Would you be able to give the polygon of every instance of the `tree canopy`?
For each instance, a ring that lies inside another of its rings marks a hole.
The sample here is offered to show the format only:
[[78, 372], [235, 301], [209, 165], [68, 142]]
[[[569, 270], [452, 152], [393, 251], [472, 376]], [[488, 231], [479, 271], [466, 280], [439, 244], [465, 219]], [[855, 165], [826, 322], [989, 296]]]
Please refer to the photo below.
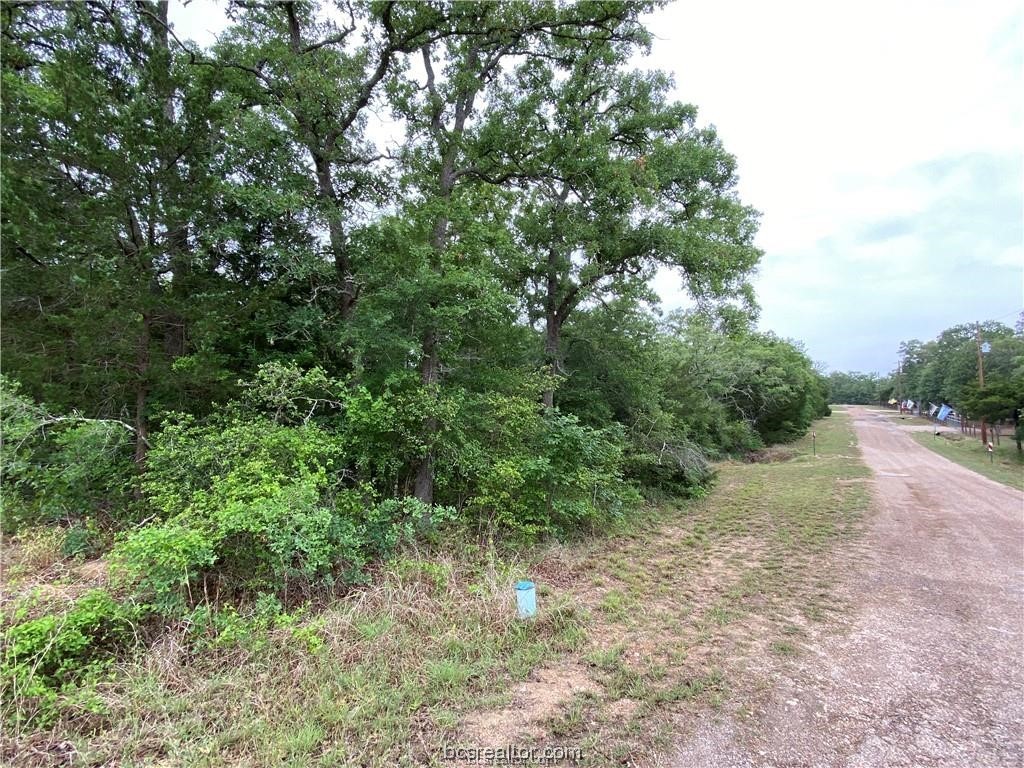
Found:
[[[5, 527], [51, 519], [96, 532], [101, 543], [126, 528], [113, 555], [126, 577], [161, 612], [179, 610], [199, 580], [228, 594], [351, 579], [369, 559], [446, 524], [515, 537], [570, 535], [633, 509], [644, 492], [693, 493], [710, 481], [710, 460], [796, 437], [827, 410], [824, 380], [799, 345], [755, 330], [756, 304], [748, 280], [761, 255], [754, 243], [758, 215], [737, 196], [737, 162], [692, 105], [675, 101], [669, 76], [633, 67], [651, 39], [642, 22], [650, 4], [630, 2], [558, 3], [229, 3], [230, 24], [208, 48], [180, 38], [169, 22], [167, 2], [88, 1], [3, 5], [3, 398], [21, 436], [5, 456]], [[673, 270], [693, 309], [663, 317], [649, 281], [661, 269]]]

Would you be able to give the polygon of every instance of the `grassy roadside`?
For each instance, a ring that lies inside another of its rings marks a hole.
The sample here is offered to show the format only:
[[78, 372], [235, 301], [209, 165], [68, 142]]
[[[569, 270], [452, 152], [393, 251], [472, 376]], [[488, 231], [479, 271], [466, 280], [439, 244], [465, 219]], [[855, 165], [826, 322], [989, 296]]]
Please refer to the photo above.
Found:
[[920, 444], [944, 457], [993, 480], [1024, 491], [1024, 459], [1011, 439], [1005, 439], [1000, 446], [995, 446], [991, 458], [979, 439], [965, 436], [957, 432], [944, 432], [937, 437], [931, 433], [915, 432], [910, 435]]
[[[848, 559], [868, 495], [848, 418], [839, 412], [817, 424], [817, 456], [810, 456], [810, 438], [767, 453], [763, 464], [721, 464], [718, 485], [705, 499], [646, 513], [606, 538], [500, 557], [485, 548], [463, 546], [443, 554], [408, 552], [376, 573], [371, 585], [305, 618], [259, 627], [226, 624], [208, 632], [204, 643], [186, 642], [184, 628], [166, 631], [142, 657], [119, 666], [70, 717], [44, 732], [9, 733], [4, 758], [20, 764], [263, 766], [271, 763], [292, 766], [445, 764], [443, 745], [566, 747], [579, 750], [579, 763], [617, 765], [627, 758], [642, 761], [670, 748], [672, 736], [686, 729], [696, 711], [717, 706], [741, 707], [754, 699], [766, 679], [765, 657], [782, 663], [842, 608], [830, 587]], [[511, 583], [524, 575], [539, 583], [539, 619], [526, 625], [515, 620]]]

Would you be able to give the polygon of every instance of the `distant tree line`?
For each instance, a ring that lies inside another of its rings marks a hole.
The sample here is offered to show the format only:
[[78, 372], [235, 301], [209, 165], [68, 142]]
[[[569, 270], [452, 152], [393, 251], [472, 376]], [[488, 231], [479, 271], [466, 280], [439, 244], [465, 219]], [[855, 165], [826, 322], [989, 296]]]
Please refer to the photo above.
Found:
[[[890, 398], [909, 399], [927, 409], [930, 404], [948, 404], [969, 419], [991, 423], [1017, 419], [1018, 425], [1020, 409], [1024, 408], [1024, 314], [1014, 329], [996, 321], [957, 325], [943, 331], [932, 341], [909, 340], [900, 344], [899, 353], [901, 362], [897, 369], [884, 376], [851, 372], [832, 372], [828, 378], [831, 403], [886, 403]], [[979, 355], [984, 383], [979, 379]], [[1018, 429], [1018, 444], [1022, 432]]]
[[889, 399], [892, 392], [892, 384], [888, 377], [881, 377], [873, 373], [849, 372], [832, 371], [828, 376], [829, 398], [831, 403], [844, 404], [878, 404]]

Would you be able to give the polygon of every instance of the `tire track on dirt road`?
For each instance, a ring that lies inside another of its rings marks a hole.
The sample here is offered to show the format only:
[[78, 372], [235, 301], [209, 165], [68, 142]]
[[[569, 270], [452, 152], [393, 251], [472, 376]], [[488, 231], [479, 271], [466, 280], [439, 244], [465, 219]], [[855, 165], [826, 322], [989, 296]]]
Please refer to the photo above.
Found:
[[920, 446], [891, 420], [864, 408], [850, 407], [863, 459], [874, 472], [874, 511], [865, 535], [866, 557], [840, 588], [853, 609], [847, 626], [839, 632], [823, 634], [810, 642], [796, 662], [778, 672], [772, 690], [750, 716], [708, 714], [666, 763], [687, 768], [695, 766], [968, 766], [1024, 766], [1024, 493], [985, 478]]

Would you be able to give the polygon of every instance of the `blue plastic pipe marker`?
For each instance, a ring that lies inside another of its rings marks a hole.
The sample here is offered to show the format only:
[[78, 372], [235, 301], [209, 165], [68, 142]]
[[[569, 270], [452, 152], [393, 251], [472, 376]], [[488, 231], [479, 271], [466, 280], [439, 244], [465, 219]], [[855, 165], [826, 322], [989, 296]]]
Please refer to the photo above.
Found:
[[537, 610], [535, 584], [531, 581], [523, 580], [516, 583], [516, 595], [518, 615], [519, 619], [526, 619], [534, 617]]

